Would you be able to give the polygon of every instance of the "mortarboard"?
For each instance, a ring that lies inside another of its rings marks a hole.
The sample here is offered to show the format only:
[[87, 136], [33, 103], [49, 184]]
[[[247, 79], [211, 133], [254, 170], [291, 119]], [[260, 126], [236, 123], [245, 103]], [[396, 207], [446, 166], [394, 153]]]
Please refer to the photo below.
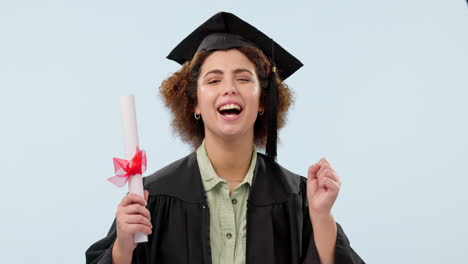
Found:
[[286, 79], [304, 65], [296, 58], [269, 37], [254, 27], [233, 14], [225, 12], [220, 12], [210, 18], [191, 33], [174, 48], [166, 58], [170, 59], [182, 64], [188, 61], [192, 60], [197, 51], [202, 50], [208, 51], [215, 50], [222, 50], [246, 46], [252, 46], [261, 50], [270, 60], [273, 67], [269, 82], [267, 103], [265, 113], [268, 120], [268, 129], [266, 149], [266, 155], [274, 161], [277, 154], [276, 146], [277, 142], [277, 117], [278, 95], [275, 78], [276, 73], [281, 80]]

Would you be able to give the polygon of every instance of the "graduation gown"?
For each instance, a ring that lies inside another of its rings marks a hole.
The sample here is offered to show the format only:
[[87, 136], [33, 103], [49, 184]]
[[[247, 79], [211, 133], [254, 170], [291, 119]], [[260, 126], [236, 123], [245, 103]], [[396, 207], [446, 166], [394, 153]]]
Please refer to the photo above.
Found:
[[[153, 230], [146, 243], [139, 243], [133, 253], [132, 263], [183, 264], [187, 263], [202, 264], [211, 264], [210, 233], [210, 213], [204, 190], [195, 152], [144, 178], [144, 188], [149, 191], [147, 207], [150, 211]], [[320, 264], [309, 215], [306, 191], [306, 178], [292, 173], [258, 153], [253, 182], [247, 203], [246, 264], [257, 263]], [[112, 247], [117, 236], [115, 219], [106, 237], [93, 244], [86, 252], [86, 263], [112, 263]], [[337, 223], [337, 235], [335, 251], [335, 263], [344, 264], [359, 264], [364, 263], [352, 248], [341, 226]]]

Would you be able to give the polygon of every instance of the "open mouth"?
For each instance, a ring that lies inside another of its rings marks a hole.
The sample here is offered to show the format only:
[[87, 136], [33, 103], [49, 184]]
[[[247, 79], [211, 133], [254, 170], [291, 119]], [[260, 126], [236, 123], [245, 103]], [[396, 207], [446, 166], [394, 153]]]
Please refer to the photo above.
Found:
[[229, 118], [237, 117], [242, 111], [242, 107], [240, 105], [236, 104], [226, 104], [224, 105], [223, 105], [218, 108], [218, 112], [223, 116]]

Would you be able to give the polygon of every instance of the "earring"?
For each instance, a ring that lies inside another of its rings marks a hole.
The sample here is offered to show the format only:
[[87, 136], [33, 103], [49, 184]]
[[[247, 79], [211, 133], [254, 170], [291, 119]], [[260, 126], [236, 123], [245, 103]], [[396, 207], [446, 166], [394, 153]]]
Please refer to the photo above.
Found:
[[200, 114], [194, 113], [194, 118], [197, 120], [199, 120], [201, 116]]
[[264, 114], [264, 110], [261, 111], [260, 112], [259, 110], [258, 115], [262, 116]]

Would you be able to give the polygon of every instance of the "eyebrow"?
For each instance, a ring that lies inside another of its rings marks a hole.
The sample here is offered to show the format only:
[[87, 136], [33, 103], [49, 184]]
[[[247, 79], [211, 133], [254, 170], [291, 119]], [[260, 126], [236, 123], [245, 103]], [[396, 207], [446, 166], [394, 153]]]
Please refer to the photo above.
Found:
[[[250, 70], [243, 68], [240, 68], [233, 70], [233, 73], [238, 74], [236, 73], [246, 72], [253, 76], [253, 74]], [[205, 77], [209, 74], [221, 74], [225, 73], [221, 70], [217, 69], [213, 70], [212, 70], [206, 73], [204, 76]]]

